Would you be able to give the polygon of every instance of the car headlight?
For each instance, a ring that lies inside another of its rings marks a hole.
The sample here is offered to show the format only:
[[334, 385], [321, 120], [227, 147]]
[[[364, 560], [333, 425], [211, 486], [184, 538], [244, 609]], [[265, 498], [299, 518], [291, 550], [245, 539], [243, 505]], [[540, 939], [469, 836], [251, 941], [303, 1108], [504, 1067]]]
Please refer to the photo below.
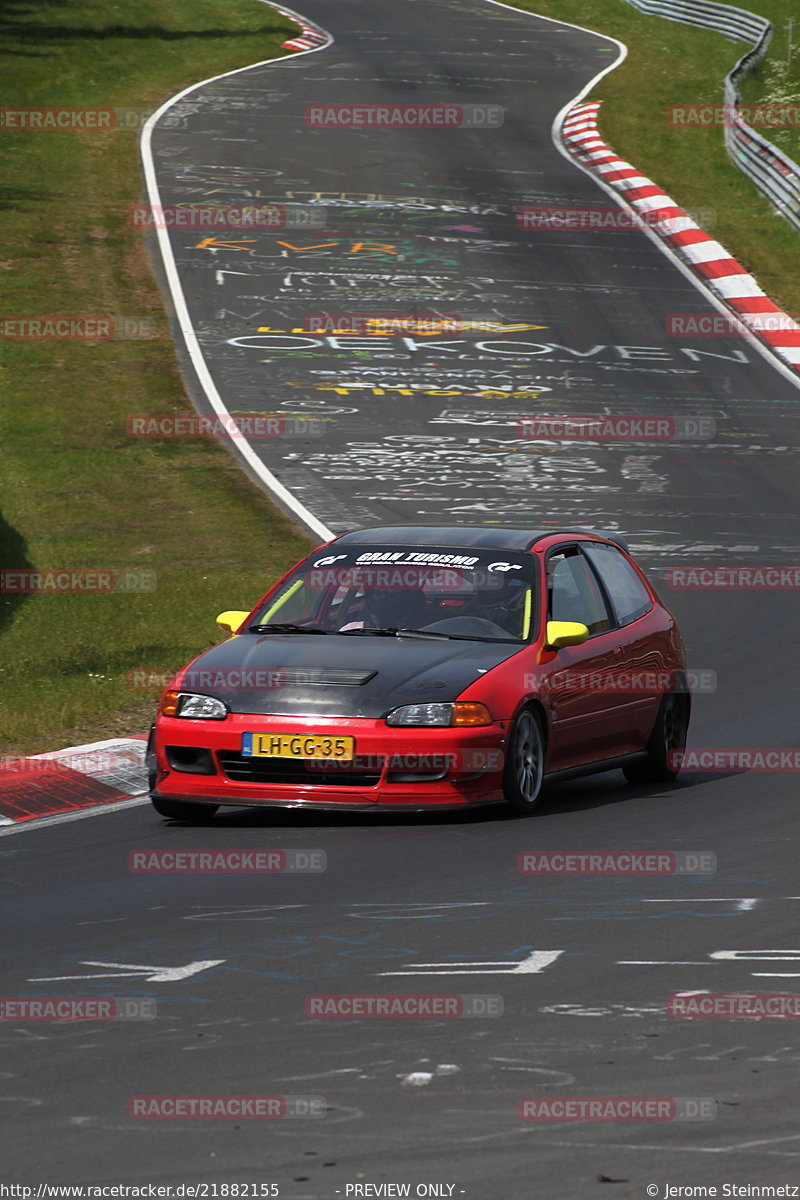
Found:
[[491, 724], [492, 718], [486, 706], [480, 703], [460, 702], [421, 703], [402, 706], [389, 713], [386, 718], [386, 723], [391, 726], [441, 726], [450, 727], [479, 726]]
[[167, 691], [163, 696], [160, 707], [160, 713], [165, 716], [198, 719], [222, 720], [226, 718], [229, 711], [224, 702], [214, 697], [200, 694], [186, 693], [175, 691]]

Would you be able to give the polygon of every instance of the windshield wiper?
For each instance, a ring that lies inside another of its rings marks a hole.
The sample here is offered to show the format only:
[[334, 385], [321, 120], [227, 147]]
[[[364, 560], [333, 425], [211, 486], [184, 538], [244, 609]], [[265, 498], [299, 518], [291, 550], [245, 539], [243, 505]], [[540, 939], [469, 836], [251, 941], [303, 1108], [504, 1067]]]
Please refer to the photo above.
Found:
[[287, 633], [295, 633], [326, 634], [328, 631], [319, 627], [303, 626], [295, 624], [267, 623], [269, 624], [253, 624], [248, 627], [248, 631], [259, 634], [276, 633], [282, 634]]
[[345, 636], [355, 635], [362, 636], [395, 636], [402, 631], [395, 627], [364, 627], [337, 631]]
[[425, 638], [441, 638], [451, 640], [463, 640], [487, 642], [518, 643], [519, 639], [510, 636], [506, 638], [485, 636], [486, 635], [462, 635], [437, 631], [419, 630], [400, 630], [398, 634], [409, 634]]
[[412, 637], [458, 640], [490, 642], [517, 643], [518, 639], [511, 637], [505, 638], [491, 637], [476, 635], [462, 635], [442, 632], [404, 628], [386, 627], [388, 628], [364, 628], [339, 631], [343, 636], [358, 635]]

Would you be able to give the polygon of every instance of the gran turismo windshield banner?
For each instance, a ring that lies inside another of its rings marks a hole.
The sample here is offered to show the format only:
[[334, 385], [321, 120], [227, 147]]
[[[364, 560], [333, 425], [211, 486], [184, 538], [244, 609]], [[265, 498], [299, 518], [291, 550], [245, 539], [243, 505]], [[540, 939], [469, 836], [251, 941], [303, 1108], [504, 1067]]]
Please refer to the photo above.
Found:
[[462, 591], [476, 588], [502, 590], [510, 579], [529, 581], [531, 573], [530, 560], [504, 551], [492, 553], [445, 549], [421, 550], [410, 548], [359, 548], [346, 552], [334, 552], [310, 558], [302, 568], [308, 586], [317, 589], [345, 586], [404, 590], [423, 588]]
[[388, 546], [359, 546], [337, 549], [336, 544], [311, 554], [268, 601], [250, 628], [254, 632], [270, 633], [270, 626], [293, 624], [292, 632], [347, 633], [402, 629], [454, 637], [527, 640], [534, 606], [532, 558], [502, 550], [474, 550], [470, 548], [424, 548]]

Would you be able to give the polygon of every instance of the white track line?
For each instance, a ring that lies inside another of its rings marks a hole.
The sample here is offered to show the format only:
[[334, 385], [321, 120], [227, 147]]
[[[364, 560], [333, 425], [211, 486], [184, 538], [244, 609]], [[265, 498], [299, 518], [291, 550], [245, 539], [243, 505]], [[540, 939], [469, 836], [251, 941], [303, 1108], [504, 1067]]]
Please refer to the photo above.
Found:
[[[212, 409], [220, 417], [231, 417], [213, 381], [192, 325], [173, 254], [167, 228], [157, 228], [156, 235], [176, 317], [188, 352], [199, 382]], [[167, 100], [148, 118], [141, 135], [141, 150], [148, 200], [153, 209], [162, 205], [152, 153], [152, 136], [156, 123], [175, 104], [198, 89], [216, 81], [266, 65], [293, 62], [303, 54], [312, 54], [331, 45], [334, 39], [327, 31], [321, 30], [327, 40], [322, 45], [280, 58], [265, 60], [203, 80], [184, 89]], [[236, 449], [261, 484], [284, 508], [289, 510], [312, 533], [325, 542], [335, 535], [280, 482], [261, 460], [246, 439], [237, 439]], [[310, 23], [303, 17], [280, 4], [269, 5], [297, 22], [301, 27], [310, 28]]]

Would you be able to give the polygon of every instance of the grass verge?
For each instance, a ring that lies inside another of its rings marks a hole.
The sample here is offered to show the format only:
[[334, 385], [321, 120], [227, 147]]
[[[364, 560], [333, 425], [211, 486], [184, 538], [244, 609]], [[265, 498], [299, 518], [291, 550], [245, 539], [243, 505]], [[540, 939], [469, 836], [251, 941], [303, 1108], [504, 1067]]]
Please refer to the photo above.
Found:
[[[669, 124], [668, 111], [674, 105], [722, 105], [723, 78], [748, 47], [719, 35], [640, 13], [622, 0], [512, 0], [515, 7], [608, 34], [628, 45], [628, 59], [600, 82], [588, 98], [602, 100], [600, 131], [613, 149], [664, 188], [669, 195], [689, 211], [713, 210], [717, 221], [702, 223], [757, 279], [763, 289], [788, 312], [800, 314], [800, 281], [796, 267], [800, 234], [771, 208], [748, 178], [733, 165], [724, 150], [722, 126], [682, 128]], [[743, 96], [748, 102], [800, 96], [800, 19], [795, 0], [742, 0], [742, 6], [769, 18], [777, 27], [768, 56], [748, 82]], [[777, 139], [786, 153], [800, 155], [800, 129], [786, 129]], [[794, 50], [791, 67], [783, 71], [787, 53], [787, 23], [794, 9]], [[604, 52], [597, 55], [598, 71], [611, 56]]]
[[[105, 130], [0, 133], [4, 246], [0, 254], [6, 317], [123, 315], [152, 320], [157, 336], [141, 341], [2, 341], [0, 435], [4, 447], [0, 483], [0, 569], [146, 569], [155, 573], [156, 590], [136, 593], [0, 596], [0, 754], [31, 753], [147, 728], [158, 692], [131, 687], [131, 669], [179, 666], [218, 638], [213, 618], [224, 607], [248, 607], [279, 573], [305, 552], [309, 542], [246, 478], [225, 449], [215, 443], [166, 443], [126, 437], [125, 417], [140, 411], [190, 411], [143, 238], [126, 224], [127, 209], [142, 197], [137, 133]], [[298, 31], [264, 5], [217, 0], [141, 0], [134, 6], [100, 0], [0, 0], [0, 63], [4, 77], [3, 104], [13, 108], [150, 109], [189, 83], [283, 53], [279, 44]]]

